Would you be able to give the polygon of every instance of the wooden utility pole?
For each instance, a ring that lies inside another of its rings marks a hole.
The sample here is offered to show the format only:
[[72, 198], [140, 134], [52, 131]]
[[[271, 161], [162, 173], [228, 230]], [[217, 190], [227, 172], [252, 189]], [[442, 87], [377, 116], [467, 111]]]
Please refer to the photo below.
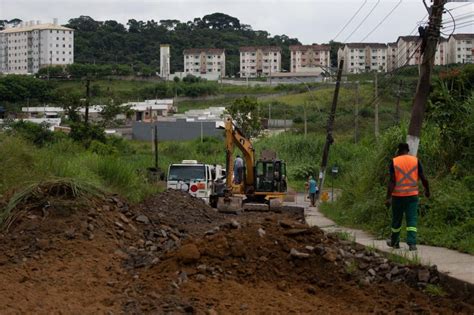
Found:
[[304, 137], [306, 140], [307, 134], [307, 114], [306, 105], [306, 101], [304, 101], [303, 106], [304, 125]]
[[414, 98], [410, 122], [408, 131], [407, 140], [410, 150], [410, 154], [416, 156], [418, 150], [423, 120], [424, 118], [425, 108], [429, 97], [431, 84], [431, 75], [434, 63], [436, 50], [440, 35], [440, 29], [442, 22], [442, 16], [446, 0], [432, 0], [433, 3], [429, 11], [430, 11], [429, 23], [425, 30], [422, 40], [421, 48], [422, 58], [422, 62], [420, 66], [420, 73], [416, 93]]
[[90, 92], [90, 78], [87, 78], [86, 83], [86, 95], [85, 110], [85, 114], [84, 121], [87, 125], [89, 119], [89, 115], [90, 97], [91, 97]]
[[355, 111], [354, 116], [355, 114], [354, 127], [354, 140], [356, 144], [358, 140], [358, 133], [359, 115], [359, 83], [357, 80], [356, 84], [356, 88], [355, 107]]
[[396, 103], [395, 116], [396, 124], [398, 125], [400, 122], [400, 107], [401, 93], [403, 82], [404, 81], [400, 80], [399, 85], [398, 91], [397, 94], [397, 99]]
[[338, 70], [337, 77], [331, 110], [328, 118], [327, 127], [327, 135], [325, 144], [323, 149], [323, 153], [320, 171], [320, 178], [319, 191], [321, 192], [318, 196], [318, 201], [321, 195], [324, 183], [325, 176], [328, 159], [329, 155], [329, 151], [330, 147], [334, 141], [333, 136], [332, 136], [337, 105], [341, 79], [344, 61], [345, 60], [341, 58]]
[[374, 108], [375, 114], [375, 125], [374, 123], [375, 129], [375, 137], [377, 141], [379, 137], [379, 108], [378, 89], [378, 76], [376, 71], [375, 73], [375, 97], [374, 95], [375, 101], [375, 110]]

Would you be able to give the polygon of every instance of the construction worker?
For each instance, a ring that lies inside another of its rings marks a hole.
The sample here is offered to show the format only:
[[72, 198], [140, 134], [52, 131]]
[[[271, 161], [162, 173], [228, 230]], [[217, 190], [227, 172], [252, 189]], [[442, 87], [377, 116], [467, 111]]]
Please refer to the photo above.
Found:
[[409, 154], [409, 147], [407, 143], [400, 143], [398, 147], [398, 154], [392, 161], [390, 168], [390, 179], [387, 190], [386, 205], [388, 207], [392, 206], [391, 239], [387, 241], [387, 245], [394, 248], [400, 248], [399, 244], [402, 221], [404, 213], [406, 217], [407, 242], [410, 251], [417, 250], [416, 246], [417, 224], [418, 188], [418, 181], [420, 178], [424, 188], [425, 197], [430, 198], [429, 182], [424, 175], [422, 165], [416, 157]]
[[244, 163], [242, 157], [241, 159], [240, 155], [237, 155], [235, 160], [234, 163], [234, 183], [236, 184], [240, 184], [242, 180], [242, 176]]
[[310, 203], [313, 208], [317, 199], [317, 197], [318, 189], [317, 184], [313, 177], [314, 176], [309, 176], [308, 181], [305, 185], [306, 188], [309, 194]]

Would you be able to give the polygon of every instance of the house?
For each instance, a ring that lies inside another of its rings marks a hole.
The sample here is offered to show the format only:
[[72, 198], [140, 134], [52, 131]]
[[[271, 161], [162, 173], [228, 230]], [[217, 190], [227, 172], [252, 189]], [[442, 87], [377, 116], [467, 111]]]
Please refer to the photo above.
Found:
[[474, 33], [465, 33], [463, 34], [454, 34], [450, 36], [447, 42], [448, 50], [448, 59], [449, 63], [473, 63], [473, 59], [474, 48], [473, 44], [474, 38]]
[[41, 24], [40, 21], [34, 21], [24, 22], [15, 27], [8, 27], [0, 32], [0, 73], [25, 74], [33, 74], [38, 72], [42, 68], [48, 66], [65, 66], [74, 62], [74, 30], [69, 28], [58, 25], [56, 18], [53, 24]]
[[176, 112], [177, 108], [174, 105], [174, 99], [155, 99], [153, 100], [146, 100], [142, 102], [130, 102], [122, 104], [122, 106], [130, 106], [130, 109], [134, 111], [134, 121], [153, 121], [158, 119], [158, 117], [164, 117]]
[[217, 80], [225, 76], [225, 50], [216, 48], [192, 48], [183, 50], [184, 60], [184, 75], [190, 74], [197, 77], [202, 77], [211, 80]]
[[329, 45], [320, 45], [314, 44], [312, 45], [293, 45], [289, 47], [290, 51], [290, 72], [295, 73], [314, 73], [319, 75], [331, 66], [330, 55], [330, 49]]
[[247, 78], [251, 78], [263, 76], [267, 76], [271, 77], [272, 73], [276, 73], [281, 72], [281, 48], [277, 46], [247, 46], [245, 47], [240, 47], [240, 77]]

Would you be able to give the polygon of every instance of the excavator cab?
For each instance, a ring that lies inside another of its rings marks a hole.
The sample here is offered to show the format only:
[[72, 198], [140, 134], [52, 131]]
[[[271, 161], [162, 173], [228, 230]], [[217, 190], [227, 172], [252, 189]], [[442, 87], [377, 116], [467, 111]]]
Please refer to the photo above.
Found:
[[263, 192], [286, 192], [287, 187], [286, 180], [286, 165], [283, 161], [279, 160], [273, 160], [269, 161], [263, 160], [258, 160], [255, 167], [256, 169], [255, 175], [256, 177], [256, 185], [255, 189], [256, 193]]

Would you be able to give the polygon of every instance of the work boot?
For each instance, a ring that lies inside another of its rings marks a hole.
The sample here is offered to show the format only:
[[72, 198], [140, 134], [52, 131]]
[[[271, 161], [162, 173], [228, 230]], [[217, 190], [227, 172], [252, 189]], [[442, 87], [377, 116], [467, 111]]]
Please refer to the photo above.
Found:
[[417, 246], [414, 244], [410, 244], [408, 245], [409, 247], [409, 251], [416, 251], [417, 250]]
[[399, 249], [400, 247], [401, 246], [397, 243], [398, 244], [392, 244], [392, 241], [391, 240], [387, 240], [386, 242], [387, 246], [391, 247], [395, 249]]

